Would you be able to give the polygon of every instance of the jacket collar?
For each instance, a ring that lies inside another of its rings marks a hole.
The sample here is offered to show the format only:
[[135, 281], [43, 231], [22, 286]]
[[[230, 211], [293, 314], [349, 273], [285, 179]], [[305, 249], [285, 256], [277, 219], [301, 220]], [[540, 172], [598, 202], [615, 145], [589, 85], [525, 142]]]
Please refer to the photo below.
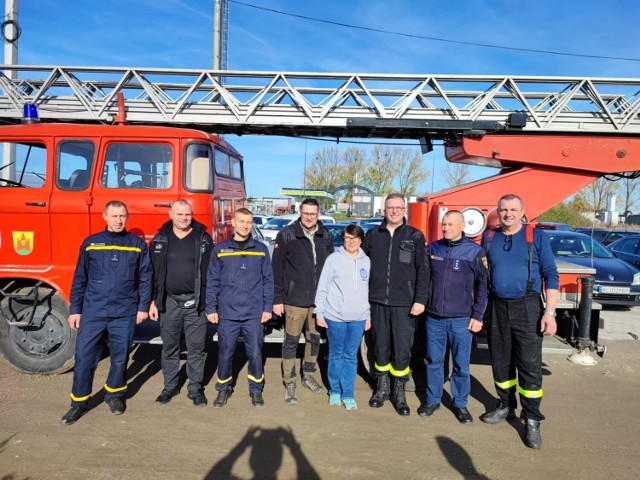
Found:
[[[389, 230], [387, 227], [387, 222], [386, 217], [381, 223], [379, 227], [382, 230], [390, 231]], [[403, 218], [402, 224], [395, 229], [394, 231], [396, 230], [400, 230], [406, 226], [406, 218], [407, 217]]]
[[[302, 226], [301, 219], [299, 218], [292, 224], [296, 237], [304, 237], [305, 233], [304, 232], [304, 227]], [[319, 219], [317, 224], [318, 228], [314, 234], [317, 235], [324, 236], [326, 231], [326, 230]]]
[[446, 239], [442, 239], [444, 244], [448, 246], [453, 247], [458, 246], [465, 242], [467, 240], [468, 240], [463, 231], [462, 236], [459, 240], [455, 241], [450, 241]]

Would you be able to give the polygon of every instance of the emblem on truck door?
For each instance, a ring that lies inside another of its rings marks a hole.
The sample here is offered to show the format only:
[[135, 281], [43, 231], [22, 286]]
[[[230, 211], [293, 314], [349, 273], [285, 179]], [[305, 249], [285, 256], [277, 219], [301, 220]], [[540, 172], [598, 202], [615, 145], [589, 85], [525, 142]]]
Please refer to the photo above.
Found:
[[34, 232], [13, 231], [13, 243], [15, 251], [20, 255], [28, 255], [33, 252]]

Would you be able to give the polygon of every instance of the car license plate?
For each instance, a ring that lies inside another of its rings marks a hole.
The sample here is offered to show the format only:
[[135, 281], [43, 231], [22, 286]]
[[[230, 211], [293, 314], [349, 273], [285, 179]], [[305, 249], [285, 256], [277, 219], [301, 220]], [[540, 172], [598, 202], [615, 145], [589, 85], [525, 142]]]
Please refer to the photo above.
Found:
[[598, 285], [596, 288], [597, 293], [621, 294], [629, 294], [630, 292], [630, 288], [628, 287], [620, 287], [606, 286], [602, 286]]

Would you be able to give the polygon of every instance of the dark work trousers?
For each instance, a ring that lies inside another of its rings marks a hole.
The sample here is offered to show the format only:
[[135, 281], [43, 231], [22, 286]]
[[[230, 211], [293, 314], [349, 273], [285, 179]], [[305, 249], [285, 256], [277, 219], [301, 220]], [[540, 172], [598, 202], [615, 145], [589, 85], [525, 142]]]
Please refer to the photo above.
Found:
[[285, 338], [283, 344], [282, 359], [283, 381], [285, 384], [292, 383], [296, 383], [296, 358], [299, 338], [304, 328], [306, 342], [302, 367], [303, 374], [311, 374], [315, 372], [317, 368], [317, 359], [320, 343], [320, 335], [317, 329], [315, 317], [313, 313], [314, 307], [301, 307], [285, 305]]
[[520, 299], [503, 299], [491, 296], [490, 307], [491, 316], [488, 331], [488, 339], [493, 375], [498, 397], [503, 404], [516, 408], [516, 388], [519, 393], [522, 409], [521, 417], [525, 419], [538, 420], [545, 419], [539, 409], [543, 393], [542, 386], [542, 343], [543, 337], [540, 331], [540, 322], [542, 315], [543, 305], [539, 294], [532, 294]]
[[218, 379], [216, 385], [216, 391], [228, 391], [232, 389], [232, 369], [233, 357], [240, 334], [245, 345], [245, 350], [248, 361], [248, 381], [250, 393], [262, 392], [264, 384], [264, 372], [262, 358], [262, 350], [264, 339], [264, 329], [260, 318], [244, 320], [234, 320], [220, 319], [218, 326]]
[[181, 338], [183, 331], [187, 350], [186, 372], [189, 379], [188, 392], [192, 394], [202, 391], [202, 384], [206, 357], [205, 344], [207, 329], [207, 320], [203, 312], [199, 315], [195, 307], [181, 308], [169, 296], [166, 301], [166, 311], [162, 313], [160, 318], [161, 326], [161, 337], [163, 343], [161, 361], [164, 383], [164, 389], [170, 392], [178, 389], [180, 360], [180, 346]]
[[411, 307], [387, 306], [381, 304], [371, 303], [372, 332], [374, 343], [374, 354], [376, 375], [382, 375], [389, 373], [398, 380], [409, 381], [411, 353], [416, 325], [416, 318], [410, 315]]
[[105, 388], [105, 400], [115, 397], [122, 397], [127, 393], [126, 372], [130, 349], [133, 341], [135, 326], [136, 315], [124, 317], [93, 317], [86, 313], [82, 315], [76, 341], [75, 361], [71, 400], [71, 406], [85, 406], [91, 396], [92, 387], [95, 371], [101, 358], [106, 334], [109, 342], [110, 358], [110, 366]]

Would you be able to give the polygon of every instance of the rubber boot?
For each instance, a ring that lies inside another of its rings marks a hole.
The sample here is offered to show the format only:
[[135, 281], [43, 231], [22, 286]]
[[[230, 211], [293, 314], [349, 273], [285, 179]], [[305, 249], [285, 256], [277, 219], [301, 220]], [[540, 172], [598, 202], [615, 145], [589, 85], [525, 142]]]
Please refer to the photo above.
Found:
[[397, 413], [402, 416], [406, 416], [410, 415], [410, 409], [406, 402], [405, 393], [405, 382], [401, 380], [394, 379], [393, 392], [392, 391], [391, 401]]
[[390, 395], [390, 380], [388, 375], [386, 373], [382, 375], [378, 375], [377, 380], [377, 386], [376, 390], [373, 395], [369, 401], [369, 406], [373, 408], [379, 408], [383, 406], [385, 401], [389, 399]]

